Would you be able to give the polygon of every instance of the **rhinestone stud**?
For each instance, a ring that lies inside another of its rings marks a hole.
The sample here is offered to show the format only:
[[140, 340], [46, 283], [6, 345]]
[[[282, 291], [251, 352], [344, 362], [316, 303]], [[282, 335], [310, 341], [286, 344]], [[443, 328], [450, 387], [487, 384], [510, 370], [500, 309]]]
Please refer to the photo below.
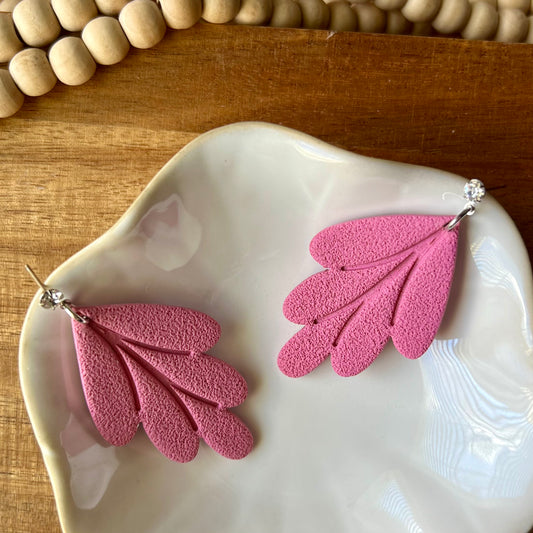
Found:
[[484, 197], [486, 193], [485, 186], [480, 180], [476, 179], [471, 179], [464, 187], [464, 196], [467, 201], [473, 203], [479, 203]]

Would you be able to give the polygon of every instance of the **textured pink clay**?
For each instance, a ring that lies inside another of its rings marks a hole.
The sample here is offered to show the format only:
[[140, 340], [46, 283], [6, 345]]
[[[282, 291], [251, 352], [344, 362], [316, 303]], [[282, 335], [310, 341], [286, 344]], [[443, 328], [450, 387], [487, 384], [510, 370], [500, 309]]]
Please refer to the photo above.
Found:
[[284, 314], [289, 320], [305, 326], [282, 349], [278, 357], [278, 367], [289, 377], [300, 377], [310, 372], [330, 354], [333, 369], [341, 376], [355, 375], [369, 366], [383, 349], [390, 336], [398, 351], [407, 358], [415, 359], [424, 354], [435, 337], [444, 313], [452, 280], [456, 255], [459, 225], [449, 232], [443, 227], [454, 217], [440, 216], [400, 215], [368, 218], [346, 222], [325, 229], [314, 237], [310, 246], [311, 255], [327, 270], [318, 273], [305, 280], [291, 292], [284, 302]]
[[165, 455], [174, 461], [185, 462], [192, 460], [197, 453], [200, 438], [225, 457], [239, 459], [247, 455], [253, 446], [253, 437], [241, 420], [226, 409], [244, 402], [247, 392], [246, 382], [236, 370], [222, 361], [203, 353], [216, 343], [220, 335], [220, 327], [213, 319], [202, 313], [185, 308], [144, 304], [125, 304], [98, 307], [76, 308], [77, 312], [89, 318], [88, 323], [72, 322], [81, 378], [88, 407], [97, 428], [105, 439], [113, 445], [124, 445], [132, 439], [140, 422], [156, 447]]

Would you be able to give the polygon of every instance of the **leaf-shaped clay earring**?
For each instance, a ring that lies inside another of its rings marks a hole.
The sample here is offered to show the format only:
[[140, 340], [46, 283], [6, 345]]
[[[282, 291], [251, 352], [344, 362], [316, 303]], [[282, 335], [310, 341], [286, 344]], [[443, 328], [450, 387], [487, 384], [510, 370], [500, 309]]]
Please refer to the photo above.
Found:
[[285, 300], [283, 310], [288, 320], [305, 326], [285, 344], [278, 357], [278, 365], [281, 371], [291, 377], [300, 377], [312, 371], [330, 354], [333, 369], [341, 376], [353, 376], [367, 368], [381, 352], [390, 337], [398, 351], [408, 359], [416, 359], [425, 353], [436, 335], [444, 313], [453, 276], [460, 223], [463, 218], [474, 213], [476, 204], [485, 196], [485, 188], [479, 180], [472, 180], [465, 185], [464, 195], [467, 201], [463, 210], [456, 216], [432, 216], [414, 215], [380, 216], [346, 222], [326, 228], [313, 238], [310, 245], [310, 252], [315, 260], [327, 269], [308, 278], [295, 288]]
[[58, 290], [46, 287], [29, 267], [25, 266], [42, 290], [40, 305], [50, 309], [61, 308], [70, 315], [83, 388], [88, 407], [96, 427], [105, 440], [115, 446], [124, 445], [132, 439], [141, 423], [152, 442], [169, 459], [180, 462], [189, 462], [197, 455], [200, 437], [215, 451], [229, 459], [242, 459], [252, 450], [253, 437], [242, 421], [226, 409], [242, 403], [246, 397], [247, 387], [245, 380], [235, 369], [217, 358], [205, 354], [220, 338], [220, 325], [208, 315], [187, 308], [147, 304], [130, 304], [84, 307], [76, 307]]

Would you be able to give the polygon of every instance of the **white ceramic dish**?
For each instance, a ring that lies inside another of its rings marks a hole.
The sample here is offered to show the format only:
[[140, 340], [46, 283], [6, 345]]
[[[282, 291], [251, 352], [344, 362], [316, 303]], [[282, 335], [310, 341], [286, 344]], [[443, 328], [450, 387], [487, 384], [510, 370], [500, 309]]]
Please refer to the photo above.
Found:
[[52, 481], [62, 525], [66, 533], [321, 533], [325, 531], [368, 533], [526, 533], [533, 522], [533, 364], [531, 272], [525, 248], [509, 216], [489, 197], [463, 227], [455, 279], [445, 320], [429, 352], [416, 362], [402, 358], [390, 344], [367, 371], [353, 378], [338, 378], [327, 362], [306, 377], [294, 380], [281, 375], [276, 366], [277, 352], [298, 328], [281, 315], [283, 299], [298, 282], [320, 269], [307, 252], [313, 234], [333, 223], [370, 215], [404, 213], [453, 214], [462, 209], [462, 178], [435, 170], [377, 160], [351, 154], [294, 131], [261, 123], [243, 123], [222, 128], [201, 136], [169, 161], [113, 229], [57, 269], [47, 281], [80, 305], [132, 302], [166, 303], [204, 310], [222, 324], [222, 337], [211, 353], [235, 366], [249, 382], [249, 398], [235, 411], [253, 429], [256, 449], [242, 461], [225, 460], [203, 444], [194, 462], [176, 465], [158, 453], [141, 430], [125, 448], [107, 447], [96, 434], [83, 398], [68, 316], [39, 308], [35, 298], [29, 309], [21, 338], [20, 368], [24, 399]]

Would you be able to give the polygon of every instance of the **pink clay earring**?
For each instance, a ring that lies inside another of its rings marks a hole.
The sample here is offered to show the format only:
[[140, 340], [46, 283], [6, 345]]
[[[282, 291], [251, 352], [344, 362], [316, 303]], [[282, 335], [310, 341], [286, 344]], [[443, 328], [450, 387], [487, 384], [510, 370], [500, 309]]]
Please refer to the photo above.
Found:
[[70, 317], [85, 398], [95, 426], [106, 441], [115, 446], [125, 445], [132, 439], [141, 423], [153, 444], [169, 459], [180, 462], [189, 462], [197, 455], [200, 437], [215, 451], [229, 459], [242, 459], [252, 450], [253, 437], [242, 421], [227, 409], [242, 403], [247, 395], [247, 386], [243, 377], [233, 368], [219, 359], [205, 354], [220, 338], [220, 325], [208, 315], [191, 309], [163, 305], [141, 304], [126, 304], [84, 307], [74, 306], [60, 291], [48, 287], [41, 282], [27, 264], [27, 270], [42, 290], [40, 305], [48, 309], [62, 308]]
[[330, 354], [333, 369], [341, 376], [353, 376], [366, 369], [380, 353], [390, 337], [398, 351], [408, 359], [417, 359], [425, 353], [434, 339], [443, 317], [453, 276], [459, 231], [463, 218], [474, 213], [477, 205], [485, 195], [485, 189], [481, 181], [473, 179], [464, 186], [464, 196], [468, 203], [457, 216], [432, 216], [412, 215], [378, 216], [341, 223], [324, 229], [311, 240], [310, 249], [312, 257], [326, 269], [306, 279], [289, 294], [284, 303], [283, 311], [288, 320], [305, 326], [285, 344], [278, 356], [278, 366], [283, 373], [291, 377], [300, 377], [312, 371]]

